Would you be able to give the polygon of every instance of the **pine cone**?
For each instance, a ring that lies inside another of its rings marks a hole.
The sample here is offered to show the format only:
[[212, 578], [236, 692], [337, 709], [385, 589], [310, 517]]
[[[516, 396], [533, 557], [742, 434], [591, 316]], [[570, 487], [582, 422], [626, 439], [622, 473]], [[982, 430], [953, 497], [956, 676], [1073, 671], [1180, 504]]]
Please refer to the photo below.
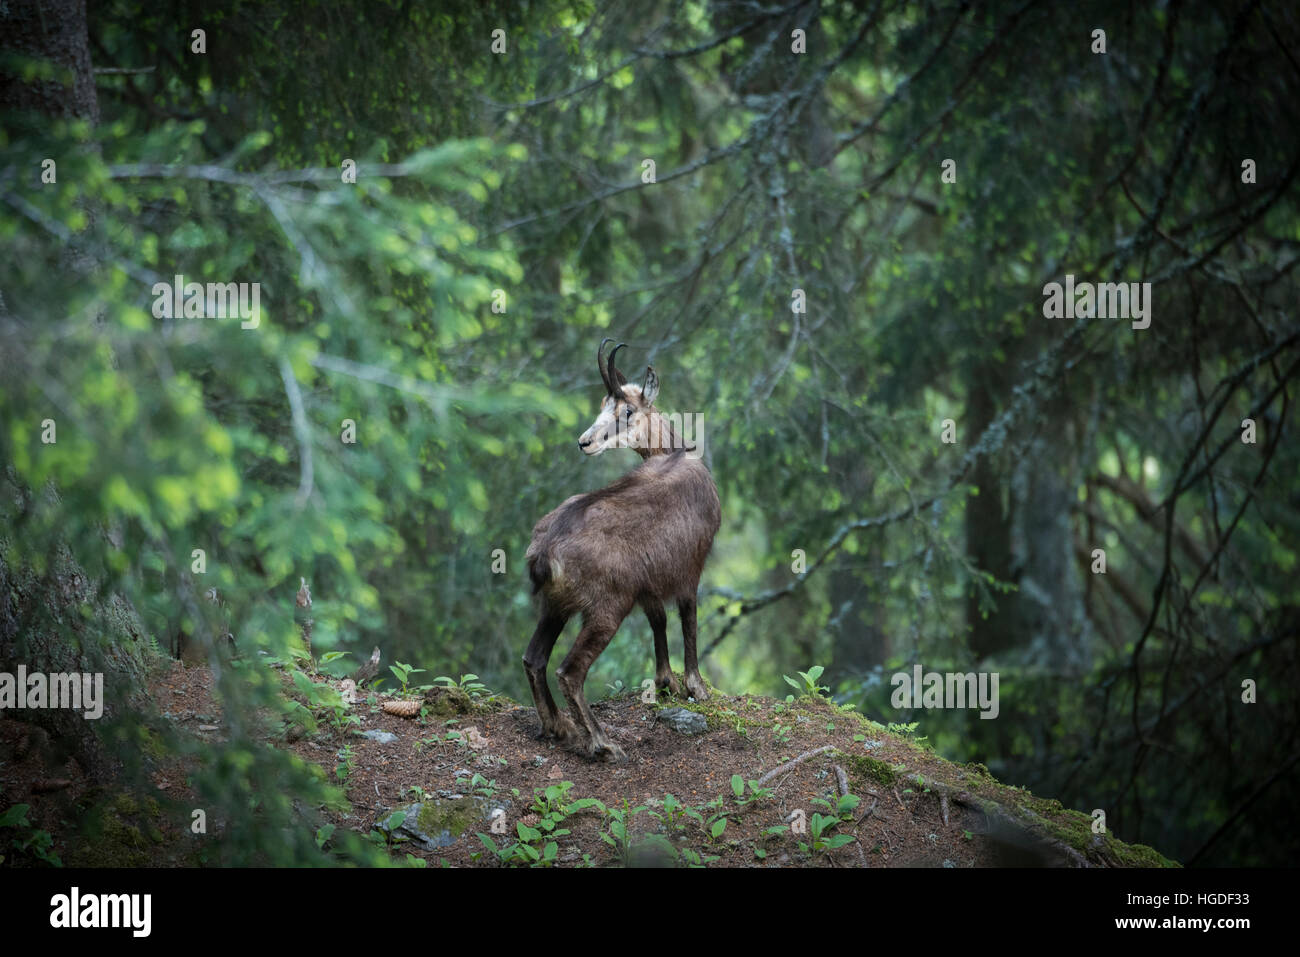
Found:
[[421, 702], [414, 700], [392, 700], [383, 702], [382, 708], [384, 712], [400, 716], [406, 718], [411, 718], [418, 715], [421, 707]]

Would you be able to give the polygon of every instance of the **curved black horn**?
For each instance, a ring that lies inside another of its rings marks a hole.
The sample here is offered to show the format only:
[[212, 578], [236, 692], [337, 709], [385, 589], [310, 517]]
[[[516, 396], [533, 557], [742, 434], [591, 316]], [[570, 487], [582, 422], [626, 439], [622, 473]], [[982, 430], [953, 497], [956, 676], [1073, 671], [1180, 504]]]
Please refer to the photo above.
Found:
[[626, 343], [619, 343], [610, 354], [608, 360], [608, 376], [611, 387], [611, 393], [618, 395], [619, 398], [624, 398], [622, 390], [622, 386], [628, 381], [616, 367], [616, 356], [618, 351], [625, 347]]
[[598, 367], [604, 384], [608, 393], [612, 393], [613, 389], [608, 371], [606, 367], [603, 355], [603, 351], [607, 343], [614, 340], [610, 337], [605, 337], [601, 342], [597, 352]]

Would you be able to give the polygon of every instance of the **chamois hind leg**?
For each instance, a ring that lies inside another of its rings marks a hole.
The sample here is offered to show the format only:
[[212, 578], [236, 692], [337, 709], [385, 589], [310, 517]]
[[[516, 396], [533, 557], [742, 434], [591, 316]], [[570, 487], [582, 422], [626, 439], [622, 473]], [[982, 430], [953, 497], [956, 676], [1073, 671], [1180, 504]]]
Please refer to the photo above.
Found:
[[655, 598], [648, 598], [642, 601], [642, 607], [651, 626], [654, 636], [656, 667], [655, 686], [661, 690], [666, 688], [673, 696], [680, 696], [680, 688], [672, 673], [668, 652], [666, 631], [667, 617], [662, 602]]
[[678, 608], [683, 632], [685, 664], [685, 673], [687, 692], [698, 701], [703, 701], [709, 697], [709, 693], [699, 672], [697, 660], [697, 635], [696, 598], [678, 600]]
[[566, 618], [549, 613], [544, 613], [527, 648], [523, 661], [544, 733], [567, 741], [578, 741], [580, 736], [572, 720], [565, 714], [558, 710], [552, 697], [546, 675], [546, 670], [556, 641], [566, 623]]
[[585, 698], [583, 687], [589, 668], [610, 642], [622, 618], [610, 619], [584, 616], [583, 626], [573, 647], [556, 672], [561, 689], [569, 702], [573, 717], [589, 734], [588, 755], [610, 761], [625, 762], [626, 756], [622, 749], [611, 741], [601, 728]]

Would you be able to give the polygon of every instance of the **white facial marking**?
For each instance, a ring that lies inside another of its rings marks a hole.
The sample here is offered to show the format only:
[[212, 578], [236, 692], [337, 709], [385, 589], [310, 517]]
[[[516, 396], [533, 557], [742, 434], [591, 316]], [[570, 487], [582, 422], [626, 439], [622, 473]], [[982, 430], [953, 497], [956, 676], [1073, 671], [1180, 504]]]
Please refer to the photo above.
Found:
[[594, 422], [580, 437], [579, 444], [585, 454], [594, 455], [611, 448], [637, 448], [644, 444], [640, 437], [644, 427], [645, 416], [637, 406], [636, 401], [640, 396], [640, 387], [632, 385], [623, 385], [623, 391], [630, 401], [622, 402], [609, 395], [603, 400], [600, 412]]

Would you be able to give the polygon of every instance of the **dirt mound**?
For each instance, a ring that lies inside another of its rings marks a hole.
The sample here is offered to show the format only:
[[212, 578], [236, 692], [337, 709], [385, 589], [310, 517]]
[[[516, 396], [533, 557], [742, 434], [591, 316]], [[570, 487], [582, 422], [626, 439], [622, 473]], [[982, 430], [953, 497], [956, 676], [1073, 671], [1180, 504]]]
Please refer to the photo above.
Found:
[[[287, 726], [275, 744], [322, 768], [345, 788], [350, 809], [322, 814], [336, 828], [384, 835], [397, 855], [414, 854], [434, 866], [742, 866], [817, 867], [1171, 866], [1151, 848], [1123, 844], [1108, 834], [1093, 834], [1088, 816], [999, 783], [981, 765], [955, 766], [915, 740], [820, 698], [777, 699], [715, 692], [704, 702], [628, 693], [592, 705], [604, 729], [629, 755], [626, 764], [596, 763], [541, 738], [536, 712], [474, 685], [401, 696], [362, 690], [349, 708], [359, 721], [351, 727], [321, 720], [313, 731]], [[74, 802], [93, 801], [128, 838], [118, 864], [186, 865], [196, 861], [166, 854], [176, 823], [124, 815], [120, 794], [78, 794], [85, 782], [77, 776], [55, 794], [39, 794], [39, 783], [48, 773], [23, 752], [16, 722], [3, 722], [0, 749], [20, 760], [7, 769], [7, 800], [30, 803], [32, 823], [56, 831], [55, 851], [94, 864], [57, 841], [56, 818]], [[154, 679], [149, 691], [163, 719], [181, 733], [220, 741], [224, 723], [208, 669], [177, 664]], [[186, 799], [185, 760], [158, 753], [152, 780], [159, 799]], [[386, 712], [382, 705], [399, 699], [417, 706], [412, 718]], [[302, 702], [301, 689], [285, 674], [284, 692]], [[147, 794], [131, 807], [156, 808]], [[312, 680], [340, 688], [341, 682], [318, 675]]]

